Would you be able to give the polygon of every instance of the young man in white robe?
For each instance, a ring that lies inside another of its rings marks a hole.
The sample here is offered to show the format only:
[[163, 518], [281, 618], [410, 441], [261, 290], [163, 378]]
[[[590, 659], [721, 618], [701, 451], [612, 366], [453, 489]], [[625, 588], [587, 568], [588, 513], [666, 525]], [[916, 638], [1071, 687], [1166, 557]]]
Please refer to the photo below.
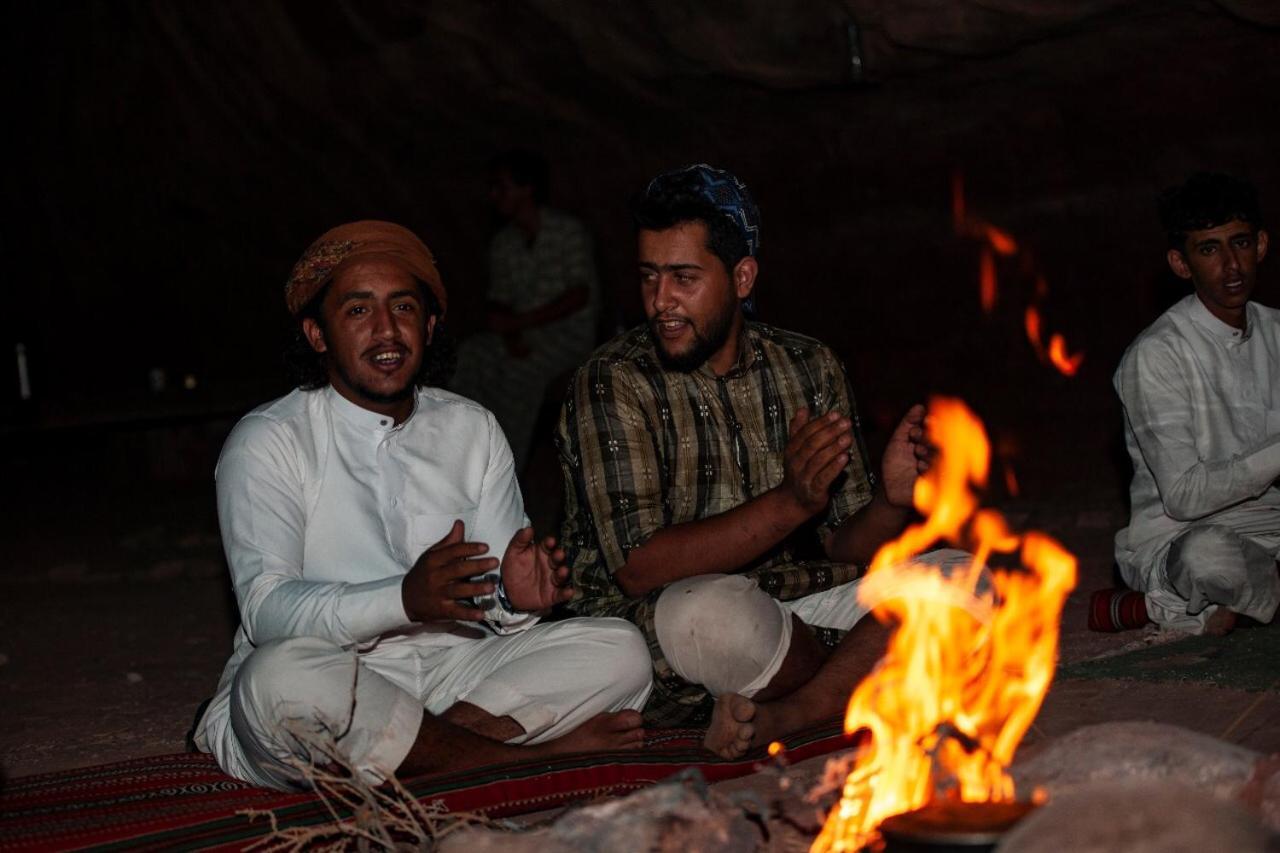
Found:
[[491, 414], [478, 404], [433, 386], [442, 358], [432, 342], [447, 296], [429, 251], [415, 235], [396, 224], [365, 221], [337, 227], [315, 241], [293, 268], [284, 296], [301, 332], [293, 355], [300, 388], [251, 412], [234, 428], [223, 449], [216, 472], [220, 527], [242, 621], [216, 696], [197, 727], [196, 745], [214, 754], [227, 774], [280, 790], [306, 786], [306, 765], [338, 758], [375, 785], [390, 776], [457, 770], [555, 753], [640, 747], [644, 737], [639, 713], [650, 690], [650, 662], [642, 635], [621, 619], [578, 619], [539, 624], [539, 614], [572, 596], [563, 554], [552, 537], [536, 541], [525, 516], [508, 443]]
[[1268, 244], [1255, 192], [1251, 185], [1229, 176], [1201, 173], [1161, 196], [1161, 217], [1170, 242], [1166, 260], [1175, 275], [1190, 282], [1194, 291], [1169, 309], [1128, 347], [1113, 380], [1124, 407], [1126, 443], [1134, 468], [1130, 524], [1116, 536], [1116, 558], [1127, 584], [1145, 594], [1146, 615], [1162, 626], [1197, 633], [1223, 634], [1233, 629], [1241, 616], [1270, 623], [1280, 601], [1280, 485], [1280, 311], [1251, 301]]

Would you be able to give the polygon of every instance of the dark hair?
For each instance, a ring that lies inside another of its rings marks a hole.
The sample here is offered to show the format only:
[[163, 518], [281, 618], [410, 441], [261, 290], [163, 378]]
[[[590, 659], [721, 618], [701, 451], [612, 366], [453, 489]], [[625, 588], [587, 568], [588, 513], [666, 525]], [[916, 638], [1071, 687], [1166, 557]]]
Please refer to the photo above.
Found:
[[647, 191], [634, 199], [631, 206], [633, 222], [637, 230], [663, 231], [684, 223], [701, 222], [706, 226], [708, 234], [707, 249], [722, 262], [727, 273], [731, 275], [738, 262], [749, 255], [747, 240], [737, 224], [726, 214], [717, 209], [711, 202], [692, 191], [680, 187], [660, 186]]
[[504, 172], [508, 174], [514, 184], [531, 188], [534, 201], [540, 205], [547, 203], [549, 196], [549, 166], [547, 160], [539, 153], [525, 149], [512, 149], [498, 154], [489, 161], [489, 171], [495, 175]]
[[1237, 219], [1247, 223], [1256, 231], [1262, 227], [1262, 218], [1255, 188], [1248, 181], [1221, 173], [1200, 172], [1190, 176], [1182, 185], [1169, 188], [1160, 194], [1158, 201], [1160, 217], [1171, 249], [1184, 250], [1188, 232], [1213, 228]]
[[[304, 306], [294, 320], [294, 324], [283, 354], [283, 361], [292, 382], [301, 390], [314, 390], [323, 387], [329, 383], [325, 354], [317, 352], [312, 348], [302, 329], [303, 319], [312, 319], [324, 329], [322, 305], [332, 283], [326, 283]], [[443, 323], [437, 322], [431, 342], [424, 353], [422, 363], [414, 380], [416, 387], [443, 386], [452, 375], [456, 364], [456, 348]], [[440, 304], [429, 288], [418, 282], [424, 303], [425, 316], [440, 315]]]

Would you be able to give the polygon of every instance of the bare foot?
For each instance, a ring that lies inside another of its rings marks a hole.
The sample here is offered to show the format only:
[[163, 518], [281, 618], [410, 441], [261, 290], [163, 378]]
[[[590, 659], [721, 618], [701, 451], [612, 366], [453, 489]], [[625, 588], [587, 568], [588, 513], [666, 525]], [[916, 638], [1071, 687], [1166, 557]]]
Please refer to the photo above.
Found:
[[758, 706], [752, 700], [737, 694], [730, 693], [719, 696], [714, 707], [711, 722], [703, 743], [704, 747], [722, 757], [728, 759], [738, 758], [750, 748], [756, 730], [755, 722]]
[[1224, 636], [1230, 633], [1236, 626], [1237, 614], [1225, 607], [1219, 606], [1216, 610], [1206, 621], [1203, 634], [1210, 636]]
[[603, 712], [592, 717], [567, 734], [541, 745], [550, 753], [556, 754], [595, 751], [637, 749], [643, 746], [645, 734], [641, 713], [631, 710], [616, 712]]

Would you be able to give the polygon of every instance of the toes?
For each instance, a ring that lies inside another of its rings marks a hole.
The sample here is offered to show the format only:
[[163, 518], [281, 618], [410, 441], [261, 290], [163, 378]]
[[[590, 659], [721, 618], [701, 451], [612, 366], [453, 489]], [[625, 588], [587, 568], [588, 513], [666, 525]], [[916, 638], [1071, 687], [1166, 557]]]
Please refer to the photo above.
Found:
[[736, 701], [732, 702], [729, 707], [733, 719], [740, 723], [747, 723], [753, 719], [756, 711], [756, 707], [754, 702], [744, 697], [735, 697]]
[[624, 731], [638, 728], [642, 726], [643, 720], [641, 714], [633, 710], [623, 710], [625, 711], [616, 712], [605, 716], [605, 721], [608, 728], [615, 731]]

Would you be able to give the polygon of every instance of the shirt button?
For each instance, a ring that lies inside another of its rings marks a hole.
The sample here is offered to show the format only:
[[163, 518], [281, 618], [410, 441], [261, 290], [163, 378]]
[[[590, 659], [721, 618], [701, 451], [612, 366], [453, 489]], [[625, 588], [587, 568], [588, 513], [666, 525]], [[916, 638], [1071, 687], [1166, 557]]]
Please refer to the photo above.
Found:
[[380, 425], [385, 427], [388, 423], [388, 421], [384, 419], [385, 420], [380, 420]]

